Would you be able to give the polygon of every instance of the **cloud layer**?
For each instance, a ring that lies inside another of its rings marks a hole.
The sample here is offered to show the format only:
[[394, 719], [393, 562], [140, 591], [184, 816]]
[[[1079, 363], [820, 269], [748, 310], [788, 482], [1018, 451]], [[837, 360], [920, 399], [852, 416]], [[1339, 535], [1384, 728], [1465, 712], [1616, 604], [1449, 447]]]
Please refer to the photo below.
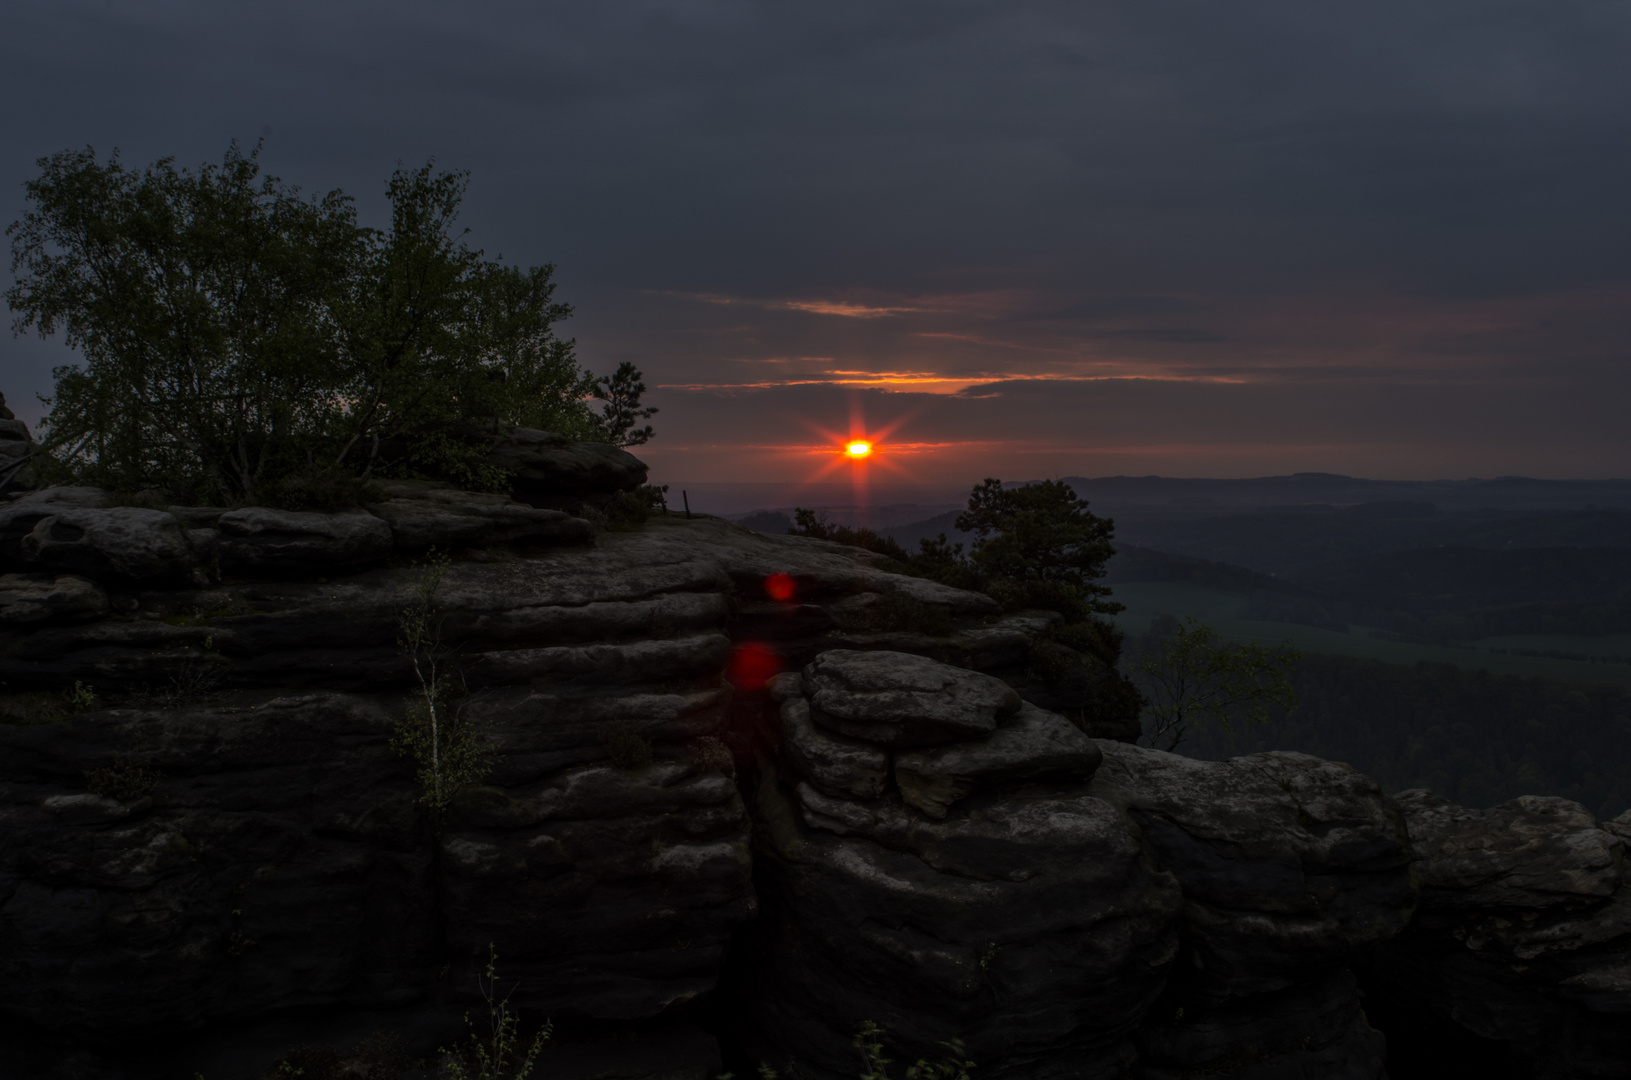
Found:
[[[0, 16], [8, 122], [0, 136], [0, 182], [16, 218], [34, 158], [67, 146], [121, 147], [127, 161], [217, 159], [229, 140], [265, 138], [273, 171], [314, 190], [342, 186], [378, 216], [383, 180], [398, 160], [468, 167], [474, 176], [467, 220], [476, 242], [517, 262], [556, 262], [584, 360], [603, 371], [628, 358], [643, 367], [661, 413], [649, 455], [660, 475], [682, 480], [768, 479], [820, 459], [810, 448], [855, 422], [891, 432], [879, 457], [925, 478], [1135, 472], [1229, 475], [1314, 469], [1407, 477], [1519, 474], [1599, 476], [1630, 473], [1631, 300], [1631, 7], [1607, 2], [1468, 0], [1354, 5], [1297, 0], [769, 5], [743, 2], [286, 4], [250, 10], [193, 1], [10, 4]], [[5, 344], [3, 389], [14, 402], [48, 388], [53, 345]]]

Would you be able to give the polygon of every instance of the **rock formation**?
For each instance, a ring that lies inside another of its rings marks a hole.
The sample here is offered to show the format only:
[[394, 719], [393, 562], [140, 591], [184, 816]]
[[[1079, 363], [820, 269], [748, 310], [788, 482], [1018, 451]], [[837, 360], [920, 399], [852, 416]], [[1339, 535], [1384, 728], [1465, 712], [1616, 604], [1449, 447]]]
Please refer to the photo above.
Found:
[[1372, 963], [1377, 984], [1413, 1009], [1500, 1045], [1542, 1077], [1631, 1077], [1631, 883], [1626, 879], [1625, 844], [1631, 837], [1631, 812], [1601, 823], [1579, 804], [1561, 798], [1526, 796], [1488, 810], [1467, 809], [1421, 789], [1398, 795], [1420, 861], [1421, 907], [1405, 933], [1377, 949]]
[[35, 448], [26, 425], [6, 406], [4, 396], [0, 393], [0, 494], [9, 490], [25, 490], [34, 487], [34, 476], [31, 459]]
[[1136, 1058], [1128, 1036], [1160, 990], [1178, 944], [1173, 925], [1181, 902], [1177, 882], [1153, 863], [1122, 811], [1083, 790], [1101, 759], [1100, 747], [1061, 718], [1025, 704], [999, 680], [907, 654], [837, 650], [820, 654], [801, 674], [780, 676], [773, 690], [788, 748], [780, 768], [765, 764], [755, 793], [755, 855], [761, 902], [753, 982], [748, 992], [764, 1055], [805, 1075], [854, 1076], [851, 1040], [861, 1020], [880, 1022], [904, 1045], [926, 1049], [959, 1037], [987, 1076], [1119, 1076]]
[[[427, 1050], [454, 1037], [491, 944], [525, 1014], [554, 1017], [565, 1040], [545, 1075], [711, 1078], [724, 1068], [707, 1027], [740, 1054], [812, 1077], [853, 1077], [858, 1024], [880, 1023], [898, 1060], [959, 1037], [986, 1077], [1382, 1077], [1385, 1050], [1353, 977], [1475, 1034], [1511, 1043], [1546, 1076], [1625, 1076], [1630, 918], [1622, 862], [1630, 821], [1599, 823], [1573, 804], [1543, 798], [1472, 812], [1415, 792], [1391, 800], [1350, 768], [1289, 752], [1202, 763], [1104, 738], [1069, 719], [1107, 674], [1051, 639], [1055, 615], [1000, 611], [990, 598], [900, 574], [879, 556], [819, 540], [752, 533], [716, 519], [656, 516], [642, 528], [603, 532], [575, 513], [645, 479], [636, 459], [544, 437], [512, 438], [520, 499], [393, 481], [381, 502], [337, 514], [120, 505], [95, 488], [12, 491], [0, 507], [0, 1076], [258, 1078], [291, 1045], [394, 1028]], [[482, 738], [489, 768], [433, 823], [415, 765], [393, 746], [416, 684], [399, 621], [430, 589], [433, 658], [459, 691], [445, 703]]]

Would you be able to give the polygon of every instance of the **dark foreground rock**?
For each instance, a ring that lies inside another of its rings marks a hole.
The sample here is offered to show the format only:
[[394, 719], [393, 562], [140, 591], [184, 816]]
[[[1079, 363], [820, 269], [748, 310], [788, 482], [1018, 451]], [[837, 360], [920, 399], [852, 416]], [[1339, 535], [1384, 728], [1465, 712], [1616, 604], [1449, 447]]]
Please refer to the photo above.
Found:
[[517, 499], [538, 507], [573, 508], [580, 505], [600, 503], [619, 491], [633, 491], [647, 481], [646, 465], [627, 451], [605, 443], [576, 442], [553, 433], [518, 427], [508, 429], [495, 440], [490, 462], [513, 476], [512, 492]]
[[1386, 1043], [1365, 1019], [1348, 965], [1365, 950], [1401, 933], [1416, 906], [1409, 841], [1401, 815], [1374, 782], [1346, 766], [1295, 753], [1258, 754], [1216, 763], [1106, 741], [1105, 758], [1092, 789], [1134, 818], [1158, 863], [1178, 877], [1185, 898], [1178, 928], [1185, 948], [1165, 994], [1138, 1035], [1143, 1074], [1152, 1078], [1222, 1075], [1376, 1077], [1383, 1075]]
[[[672, 515], [627, 532], [597, 532], [574, 514], [427, 484], [390, 484], [385, 502], [342, 514], [114, 507], [95, 489], [45, 489], [0, 504], [0, 1075], [130, 1080], [190, 1075], [258, 1080], [286, 1050], [346, 1054], [373, 1031], [400, 1036], [419, 1055], [456, 1039], [492, 946], [511, 1002], [531, 1024], [553, 1017], [562, 1041], [541, 1076], [710, 1079], [725, 1067], [714, 1035], [724, 1035], [739, 1075], [762, 1061], [812, 1079], [854, 1077], [859, 1024], [882, 1024], [891, 1056], [908, 1062], [957, 1037], [987, 1077], [1382, 1077], [1385, 1051], [1354, 981], [1356, 963], [1371, 993], [1508, 1046], [1540, 1076], [1626, 1076], [1630, 932], [1623, 862], [1631, 821], [1599, 823], [1575, 804], [1540, 798], [1475, 812], [1414, 792], [1392, 801], [1351, 768], [1288, 752], [1204, 763], [1092, 736], [1091, 710], [1047, 707], [1093, 689], [1089, 662], [1061, 663], [1050, 613], [1000, 611], [989, 598], [906, 576], [866, 551]], [[480, 733], [488, 768], [432, 821], [417, 768], [394, 747], [416, 685], [400, 618], [433, 581], [435, 655], [454, 715]]]
[[1631, 837], [1631, 813], [1614, 822], [1600, 822], [1579, 804], [1559, 798], [1527, 796], [1488, 810], [1467, 809], [1419, 789], [1398, 796], [1421, 860], [1422, 908], [1405, 933], [1375, 950], [1370, 966], [1373, 979], [1387, 994], [1444, 1024], [1501, 1045], [1538, 1078], [1631, 1077], [1631, 890], [1625, 879], [1625, 841]]
[[[763, 768], [754, 797], [756, 870], [762, 911], [748, 1002], [770, 1061], [824, 1077], [842, 1077], [855, 1061], [850, 1039], [863, 1020], [884, 1024], [905, 1056], [932, 1052], [938, 1042], [959, 1037], [987, 1076], [1041, 1077], [1238, 1075], [1380, 1077], [1385, 1043], [1365, 1021], [1348, 963], [1356, 953], [1400, 932], [1415, 903], [1404, 822], [1372, 782], [1349, 769], [1299, 754], [1269, 754], [1214, 764], [1082, 737], [1070, 724], [1029, 704], [1003, 715], [970, 694], [967, 715], [999, 717], [990, 733], [941, 726], [938, 746], [891, 749], [903, 716], [938, 715], [933, 686], [955, 685], [969, 674], [885, 651], [859, 666], [841, 652], [819, 655], [801, 676], [782, 676], [772, 686], [784, 732], [781, 755]], [[811, 753], [804, 717], [816, 715], [839, 670], [845, 671], [846, 752]], [[867, 701], [875, 708], [877, 740], [865, 740]]]

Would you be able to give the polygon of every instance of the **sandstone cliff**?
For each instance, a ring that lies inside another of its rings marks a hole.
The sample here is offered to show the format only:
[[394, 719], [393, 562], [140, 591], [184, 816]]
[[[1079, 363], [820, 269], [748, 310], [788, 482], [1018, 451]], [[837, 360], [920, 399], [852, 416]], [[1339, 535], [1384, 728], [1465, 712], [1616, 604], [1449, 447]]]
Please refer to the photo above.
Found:
[[[368, 508], [334, 514], [116, 506], [95, 489], [48, 488], [0, 502], [0, 1077], [260, 1076], [290, 1046], [393, 1030], [425, 1051], [454, 1037], [491, 941], [526, 1013], [555, 1018], [564, 1038], [542, 1075], [713, 1077], [719, 1047], [811, 1077], [852, 1077], [857, 1023], [883, 1023], [904, 1057], [960, 1037], [986, 1077], [1381, 1077], [1387, 1052], [1353, 975], [1484, 1039], [1506, 1040], [1553, 1076], [1627, 1075], [1623, 828], [1555, 799], [1472, 813], [1414, 793], [1394, 801], [1350, 768], [1289, 752], [1204, 763], [1091, 736], [1052, 711], [1088, 696], [1104, 673], [1079, 654], [1058, 662], [1046, 612], [1002, 613], [988, 598], [898, 574], [859, 550], [671, 514], [629, 531], [599, 531], [569, 512], [592, 485], [637, 483], [633, 470], [572, 486], [539, 466], [523, 501], [402, 482]], [[398, 628], [433, 548], [455, 554], [436, 590], [438, 629], [461, 684], [457, 705], [484, 741], [492, 767], [431, 829], [412, 763], [391, 747], [413, 680]]]

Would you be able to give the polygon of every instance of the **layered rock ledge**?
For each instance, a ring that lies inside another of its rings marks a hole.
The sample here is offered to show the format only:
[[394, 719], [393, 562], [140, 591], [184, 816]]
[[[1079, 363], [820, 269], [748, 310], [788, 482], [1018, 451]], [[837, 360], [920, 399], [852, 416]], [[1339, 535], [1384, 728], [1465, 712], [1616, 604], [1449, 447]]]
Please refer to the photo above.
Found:
[[[901, 574], [878, 556], [818, 540], [757, 535], [713, 518], [657, 517], [635, 531], [599, 531], [575, 511], [644, 477], [615, 456], [540, 442], [528, 451], [611, 471], [574, 489], [537, 464], [530, 501], [419, 483], [389, 484], [384, 501], [339, 514], [117, 505], [95, 488], [47, 488], [0, 501], [0, 1046], [34, 1047], [0, 1073], [134, 1080], [174, 1075], [261, 1077], [280, 1051], [317, 1037], [352, 1040], [381, 1025], [431, 1048], [455, 1036], [491, 942], [528, 1018], [554, 1017], [566, 1041], [546, 1075], [711, 1078], [725, 1067], [717, 1047], [815, 1079], [855, 1076], [854, 1033], [863, 1020], [884, 1025], [897, 1061], [958, 1037], [988, 1077], [1382, 1077], [1386, 1052], [1355, 979], [1451, 1029], [1507, 1045], [1540, 1076], [1627, 1076], [1631, 933], [1623, 857], [1631, 817], [1603, 823], [1565, 800], [1532, 798], [1480, 812], [1417, 791], [1391, 799], [1350, 767], [1290, 752], [1203, 763], [1102, 737], [1081, 707], [1108, 673], [1050, 638], [1054, 615], [1000, 611], [990, 599]], [[462, 716], [481, 734], [491, 767], [431, 828], [413, 763], [392, 747], [415, 681], [398, 622], [425, 587], [430, 549], [453, 555], [435, 589], [436, 627]]]

